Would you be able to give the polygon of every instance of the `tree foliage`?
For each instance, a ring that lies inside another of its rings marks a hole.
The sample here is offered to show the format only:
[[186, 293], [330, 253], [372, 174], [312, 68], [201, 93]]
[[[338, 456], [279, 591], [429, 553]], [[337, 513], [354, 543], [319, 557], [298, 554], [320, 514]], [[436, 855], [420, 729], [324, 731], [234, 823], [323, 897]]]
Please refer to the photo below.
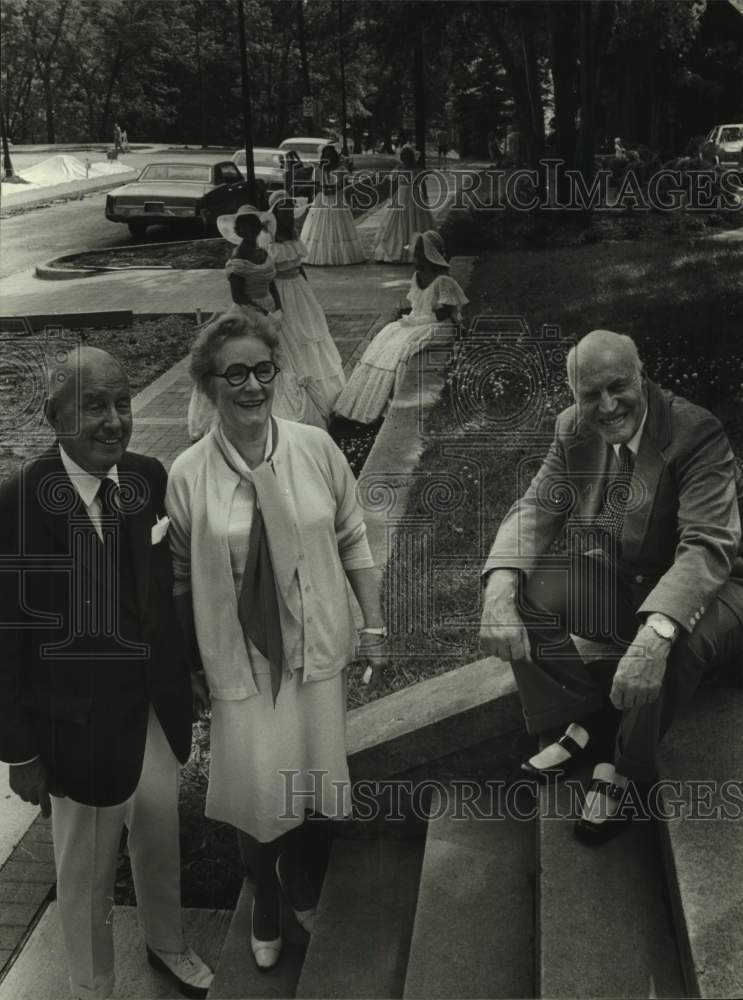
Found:
[[[432, 129], [447, 125], [460, 152], [485, 154], [487, 133], [515, 125], [523, 136], [526, 159], [533, 164], [548, 150], [585, 166], [608, 135], [620, 134], [630, 141], [678, 149], [689, 136], [738, 115], [743, 84], [743, 18], [727, 0], [436, 0], [342, 0], [339, 17], [339, 0], [302, 0], [308, 80], [304, 78], [299, 38], [297, 0], [244, 0], [255, 142], [270, 145], [304, 130], [302, 98], [312, 96], [316, 110], [313, 129], [338, 129], [341, 119], [340, 45], [344, 46], [347, 126], [357, 142], [382, 140], [389, 148], [412, 118]], [[112, 140], [114, 121], [127, 128], [130, 139], [164, 140], [190, 144], [240, 144], [241, 99], [236, 0], [4, 0], [1, 6], [3, 103], [10, 135], [16, 142]]]

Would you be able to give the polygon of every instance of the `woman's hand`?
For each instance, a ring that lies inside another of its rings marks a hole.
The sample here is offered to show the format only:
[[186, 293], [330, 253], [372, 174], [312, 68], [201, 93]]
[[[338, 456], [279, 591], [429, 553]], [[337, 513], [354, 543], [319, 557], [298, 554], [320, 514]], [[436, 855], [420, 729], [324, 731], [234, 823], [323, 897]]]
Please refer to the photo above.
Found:
[[355, 663], [364, 670], [364, 676], [363, 683], [367, 686], [369, 691], [375, 692], [380, 690], [383, 670], [387, 667], [389, 660], [388, 638], [375, 634], [361, 632], [359, 636], [359, 642], [356, 653]]

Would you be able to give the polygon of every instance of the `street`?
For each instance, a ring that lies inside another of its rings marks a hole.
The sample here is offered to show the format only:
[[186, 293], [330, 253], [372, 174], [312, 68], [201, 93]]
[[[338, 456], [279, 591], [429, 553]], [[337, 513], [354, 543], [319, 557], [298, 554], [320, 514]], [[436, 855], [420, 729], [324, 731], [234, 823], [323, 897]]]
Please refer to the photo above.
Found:
[[[6, 277], [68, 251], [129, 245], [132, 239], [126, 226], [108, 221], [104, 214], [106, 191], [98, 191], [82, 198], [30, 209], [0, 220], [0, 277]], [[205, 162], [212, 163], [231, 158], [228, 152], [175, 153], [158, 150], [153, 152], [127, 154], [120, 157], [120, 162], [134, 169], [140, 169], [150, 162], [167, 161]], [[18, 172], [55, 154], [30, 153], [17, 153], [13, 155], [13, 168]], [[162, 227], [152, 227], [148, 233], [148, 243], [177, 239], [173, 232]], [[84, 161], [86, 157], [93, 161], [105, 159], [105, 153], [71, 151], [67, 153]], [[3, 207], [7, 210], [13, 207], [9, 199]], [[184, 230], [184, 239], [192, 235]], [[118, 184], [114, 178], [112, 189]]]

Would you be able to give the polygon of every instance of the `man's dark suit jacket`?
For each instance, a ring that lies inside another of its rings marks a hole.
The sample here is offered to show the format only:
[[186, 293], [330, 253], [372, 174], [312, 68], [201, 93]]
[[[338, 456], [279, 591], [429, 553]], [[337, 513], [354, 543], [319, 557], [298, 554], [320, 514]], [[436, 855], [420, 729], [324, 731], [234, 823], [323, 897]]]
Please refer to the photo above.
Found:
[[114, 591], [97, 583], [95, 547], [103, 548], [80, 497], [72, 485], [55, 446], [0, 487], [0, 695], [1, 706], [0, 759], [19, 764], [40, 755], [50, 774], [50, 788], [86, 805], [105, 806], [123, 802], [134, 792], [141, 773], [150, 703], [154, 708], [176, 758], [184, 763], [190, 753], [192, 708], [189, 673], [172, 597], [172, 570], [167, 536], [153, 546], [151, 532], [157, 516], [163, 516], [166, 472], [158, 460], [128, 452], [117, 465], [123, 498], [132, 498], [132, 512], [126, 516], [130, 557], [120, 579], [127, 618], [127, 646], [115, 635], [105, 634], [95, 616], [108, 614], [101, 599]]

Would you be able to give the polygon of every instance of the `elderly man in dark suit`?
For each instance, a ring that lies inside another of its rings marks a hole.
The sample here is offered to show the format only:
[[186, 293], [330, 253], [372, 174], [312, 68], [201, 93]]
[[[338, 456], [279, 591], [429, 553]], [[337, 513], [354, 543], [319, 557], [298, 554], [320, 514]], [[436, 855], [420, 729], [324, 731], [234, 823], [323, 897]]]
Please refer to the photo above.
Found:
[[0, 487], [0, 697], [3, 708], [0, 757], [9, 763], [11, 789], [52, 816], [58, 903], [74, 996], [89, 998], [109, 997], [115, 983], [111, 915], [118, 847], [123, 825], [127, 825], [133, 874], [150, 963], [173, 978], [184, 996], [204, 997], [212, 978], [210, 970], [184, 942], [181, 921], [178, 822], [179, 762], [187, 760], [191, 745], [192, 688], [172, 601], [172, 574], [163, 505], [167, 474], [158, 461], [126, 451], [132, 427], [128, 379], [116, 360], [104, 351], [84, 346], [72, 352], [52, 373], [45, 413], [58, 439], [50, 450]]
[[[606, 732], [608, 718], [618, 725], [613, 760], [598, 763], [575, 833], [582, 841], [599, 842], [619, 830], [628, 813], [620, 809], [621, 798], [650, 784], [655, 777], [657, 744], [679, 706], [689, 700], [705, 670], [743, 650], [743, 554], [739, 508], [742, 479], [723, 429], [712, 414], [648, 381], [631, 338], [600, 329], [585, 336], [568, 355], [568, 377], [576, 403], [558, 416], [553, 444], [525, 495], [513, 505], [502, 523], [486, 563], [481, 639], [483, 648], [512, 664], [529, 733], [565, 732], [521, 767], [540, 782], [561, 774]], [[601, 666], [583, 664], [571, 635], [603, 640], [617, 649]]]

